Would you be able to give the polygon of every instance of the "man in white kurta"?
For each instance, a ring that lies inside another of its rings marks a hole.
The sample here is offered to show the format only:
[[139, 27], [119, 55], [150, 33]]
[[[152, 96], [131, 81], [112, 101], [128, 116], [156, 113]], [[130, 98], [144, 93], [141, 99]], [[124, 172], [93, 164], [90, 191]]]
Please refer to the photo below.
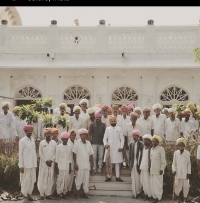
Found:
[[134, 110], [135, 106], [131, 104], [129, 104], [128, 106], [127, 104], [128, 110], [127, 115], [129, 115], [130, 117], [130, 115]]
[[109, 128], [110, 124], [108, 116], [108, 111], [109, 107], [105, 105], [106, 106], [103, 106], [101, 110], [103, 114], [102, 119], [101, 120], [103, 124], [104, 122], [107, 128], [108, 126]]
[[153, 137], [154, 131], [154, 124], [153, 120], [150, 116], [150, 112], [151, 112], [150, 108], [146, 107], [143, 110], [143, 116], [138, 119], [137, 120], [137, 124], [138, 122], [141, 126], [142, 127], [141, 132], [142, 136], [146, 134], [151, 134]]
[[75, 106], [73, 109], [74, 114], [75, 115], [71, 116], [70, 120], [70, 124], [69, 129], [70, 130], [72, 129], [76, 131], [76, 140], [80, 139], [80, 135], [78, 134], [78, 130], [82, 128], [83, 128], [84, 124], [84, 119], [81, 117], [80, 116], [81, 108], [79, 106]]
[[140, 115], [142, 115], [142, 111], [141, 107], [135, 107], [133, 111], [134, 112], [138, 114], [138, 119], [143, 116]]
[[27, 125], [26, 121], [22, 120], [20, 120], [19, 115], [20, 110], [20, 106], [15, 106], [12, 111], [14, 115], [13, 124], [13, 132], [16, 139], [17, 140], [19, 140], [26, 136], [26, 135], [23, 129], [25, 125]]
[[69, 176], [71, 172], [71, 155], [72, 145], [67, 145], [68, 140], [70, 135], [68, 132], [62, 132], [60, 136], [62, 140], [62, 143], [56, 147], [56, 161], [55, 159], [56, 165], [56, 170], [58, 175], [56, 183], [57, 194], [62, 198], [64, 198], [65, 197], [67, 192], [68, 192], [69, 178]]
[[[63, 128], [63, 127], [58, 125], [57, 123], [59, 116], [64, 116], [66, 119], [66, 121], [70, 121], [70, 115], [66, 113], [67, 109], [68, 108], [66, 103], [60, 103], [58, 108], [59, 108], [55, 113], [53, 117], [53, 121], [56, 125], [56, 128], [58, 128], [60, 134], [63, 132], [69, 131], [68, 130], [69, 127], [66, 125], [67, 126]], [[60, 138], [60, 135], [57, 137]]]
[[135, 130], [139, 130], [141, 133], [142, 128], [140, 124], [138, 122], [137, 124], [138, 114], [134, 112], [133, 111], [130, 115], [131, 122], [127, 123], [125, 127], [125, 131], [123, 132], [125, 139], [125, 141], [126, 155], [129, 162], [129, 145], [133, 140], [132, 131]]
[[162, 142], [162, 138], [160, 136], [156, 135], [155, 134], [152, 138], [152, 146], [150, 154], [151, 165], [150, 169], [151, 181], [151, 188], [152, 196], [154, 199], [155, 200], [151, 203], [156, 203], [160, 201], [162, 197], [163, 191], [163, 176], [166, 165], [166, 161], [165, 152], [163, 147], [159, 146], [159, 143]]
[[200, 144], [197, 149], [197, 157], [198, 171], [198, 175], [200, 178]]
[[150, 173], [150, 158], [151, 144], [152, 135], [148, 134], [145, 134], [143, 137], [144, 146], [142, 156], [142, 160], [140, 166], [141, 173], [140, 174], [140, 179], [145, 196], [145, 200], [149, 200], [152, 196], [151, 190]]
[[9, 111], [10, 103], [8, 102], [2, 102], [1, 106], [3, 111], [0, 114], [0, 140], [3, 140], [3, 142], [10, 142], [14, 141], [15, 137], [14, 138], [13, 127], [13, 114]]
[[39, 118], [37, 123], [32, 123], [33, 129], [32, 137], [33, 137], [35, 141], [40, 141], [44, 139], [44, 136], [43, 129], [44, 131], [43, 126], [43, 120], [40, 118]]
[[[109, 118], [111, 126], [106, 128], [104, 135], [103, 142], [106, 149], [110, 148], [110, 155], [111, 163], [115, 165], [115, 167], [116, 181], [123, 182], [120, 177], [120, 166], [123, 161], [123, 154], [124, 138], [123, 133], [121, 127], [117, 126], [117, 118], [114, 116], [110, 116], [110, 118]], [[105, 150], [105, 153], [104, 160], [105, 162], [107, 150]], [[106, 182], [111, 181], [111, 178], [107, 178], [106, 181]]]
[[83, 128], [86, 128], [87, 130], [87, 122], [90, 117], [88, 113], [88, 109], [89, 101], [86, 99], [81, 99], [79, 103], [80, 107], [81, 105], [80, 117], [83, 118]]
[[140, 180], [140, 166], [142, 158], [143, 149], [144, 145], [143, 142], [140, 141], [139, 138], [141, 136], [141, 132], [138, 130], [134, 130], [132, 131], [133, 141], [129, 145], [129, 166], [131, 171], [132, 187], [133, 196], [134, 198], [138, 198], [139, 194], [141, 193], [142, 187]]
[[152, 118], [154, 122], [154, 135], [157, 135], [160, 136], [163, 140], [165, 136], [165, 124], [166, 118], [167, 118], [165, 114], [161, 114], [161, 106], [158, 102], [157, 104], [154, 104], [153, 107], [152, 107], [155, 113], [156, 114], [152, 116]]
[[166, 141], [170, 142], [175, 143], [175, 142], [179, 137], [180, 139], [180, 129], [181, 125], [180, 124], [180, 120], [177, 118], [175, 118], [175, 109], [171, 108], [168, 109], [169, 115], [170, 116], [166, 119], [165, 124], [165, 131]]
[[34, 184], [36, 181], [36, 175], [37, 161], [36, 148], [34, 140], [31, 135], [32, 135], [33, 130], [33, 126], [29, 125], [25, 125], [27, 126], [24, 126], [24, 129], [26, 136], [20, 140], [19, 141], [19, 164], [18, 164], [20, 171], [20, 175], [21, 191], [24, 196], [30, 201], [35, 201], [35, 199], [31, 196], [34, 188]]
[[177, 144], [179, 149], [174, 152], [172, 167], [172, 171], [174, 176], [175, 176], [175, 182], [174, 186], [175, 190], [175, 193], [178, 197], [178, 203], [180, 203], [180, 199], [179, 195], [182, 190], [183, 190], [184, 202], [187, 202], [187, 199], [189, 191], [189, 187], [190, 187], [189, 183], [189, 179], [191, 172], [191, 167], [190, 152], [185, 149], [186, 143], [187, 143], [185, 138], [180, 138], [176, 140], [176, 144]]
[[87, 120], [87, 128], [85, 129], [89, 130], [90, 123], [91, 125], [94, 121], [95, 123], [95, 108], [92, 107], [87, 110], [87, 111], [89, 115], [89, 118]]
[[79, 193], [81, 186], [83, 183], [84, 197], [89, 199], [90, 198], [87, 194], [89, 191], [89, 179], [91, 167], [93, 166], [93, 156], [94, 152], [91, 144], [86, 138], [88, 135], [88, 130], [83, 128], [81, 129], [79, 129], [78, 134], [80, 135], [81, 139], [78, 139], [74, 144], [72, 151], [73, 151], [74, 167], [77, 173], [76, 175], [75, 182], [76, 187], [77, 191], [77, 199], [79, 199], [80, 198]]
[[117, 119], [117, 124], [116, 125], [120, 127], [122, 127], [122, 117], [119, 113], [119, 106], [117, 105], [112, 105], [112, 115], [114, 115]]
[[38, 183], [37, 181], [38, 188], [40, 195], [40, 199], [44, 199], [44, 194], [46, 197], [46, 199], [53, 199], [52, 195], [52, 191], [54, 184], [54, 173], [55, 163], [56, 147], [57, 145], [55, 141], [53, 140], [51, 140], [52, 132], [51, 133], [51, 128], [45, 128], [44, 131], [45, 139], [40, 142], [39, 147], [39, 151], [40, 163], [39, 168]]

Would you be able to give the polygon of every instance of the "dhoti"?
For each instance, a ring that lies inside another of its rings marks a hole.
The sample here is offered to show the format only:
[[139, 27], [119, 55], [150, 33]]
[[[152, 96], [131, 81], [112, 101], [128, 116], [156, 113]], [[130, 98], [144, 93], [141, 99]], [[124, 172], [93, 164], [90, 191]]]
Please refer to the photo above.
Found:
[[80, 170], [80, 168], [77, 172], [75, 180], [76, 188], [78, 190], [80, 190], [82, 183], [83, 185], [83, 189], [85, 194], [89, 192], [89, 179], [90, 171], [88, 169]]
[[133, 166], [131, 173], [132, 185], [132, 189], [134, 197], [135, 197], [141, 192], [142, 186], [140, 180], [140, 175], [137, 171], [137, 170], [136, 166]]
[[155, 199], [161, 200], [163, 192], [163, 174], [161, 175], [154, 174], [149, 176], [152, 178], [150, 178], [151, 186], [152, 197]]
[[59, 194], [63, 194], [61, 193], [66, 194], [68, 192], [69, 176], [69, 170], [60, 170], [59, 168], [59, 173], [57, 179], [56, 186], [58, 195]]
[[141, 170], [140, 179], [145, 196], [146, 194], [149, 198], [150, 197], [152, 196], [151, 192], [151, 188], [150, 175], [148, 170]]
[[190, 184], [189, 183], [189, 179], [175, 179], [175, 186], [174, 184], [175, 193], [178, 197], [180, 193], [183, 188], [183, 194], [185, 198], [187, 198], [189, 191]]
[[31, 195], [34, 188], [34, 184], [36, 181], [36, 168], [24, 168], [24, 173], [20, 173], [21, 190], [22, 194], [26, 197], [27, 197], [27, 194]]
[[[54, 183], [54, 164], [53, 162], [51, 167], [45, 166], [41, 164], [40, 165], [38, 179], [38, 189], [39, 191], [41, 196], [44, 196], [44, 193], [47, 197], [48, 196], [52, 194], [52, 190]], [[45, 163], [44, 163], [45, 165], [47, 164]]]
[[69, 175], [68, 187], [68, 191], [71, 191], [72, 189], [73, 182], [74, 178], [74, 171], [73, 169]]

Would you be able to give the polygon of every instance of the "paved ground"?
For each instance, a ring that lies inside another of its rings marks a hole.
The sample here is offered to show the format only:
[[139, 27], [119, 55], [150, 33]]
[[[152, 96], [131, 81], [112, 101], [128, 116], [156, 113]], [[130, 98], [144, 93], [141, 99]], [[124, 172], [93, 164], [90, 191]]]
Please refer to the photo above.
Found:
[[[70, 203], [149, 203], [148, 201], [144, 201], [140, 199], [133, 199], [124, 197], [120, 197], [104, 196], [91, 196], [90, 195], [91, 199], [85, 199], [79, 198], [81, 199], [77, 200], [73, 198], [69, 198], [65, 200], [40, 200], [36, 202], [41, 203], [45, 203], [50, 202], [54, 203], [58, 202], [63, 203], [61, 202]], [[172, 201], [162, 200], [162, 203], [172, 203]], [[23, 200], [21, 201], [14, 201], [18, 203], [24, 203], [29, 201], [25, 201]], [[13, 201], [2, 201], [2, 203], [5, 202], [13, 203]]]

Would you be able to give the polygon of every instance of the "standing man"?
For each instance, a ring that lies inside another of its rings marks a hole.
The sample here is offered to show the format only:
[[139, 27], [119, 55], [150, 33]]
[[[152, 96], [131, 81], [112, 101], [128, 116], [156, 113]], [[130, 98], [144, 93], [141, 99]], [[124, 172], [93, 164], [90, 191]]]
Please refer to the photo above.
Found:
[[89, 130], [90, 123], [91, 125], [95, 120], [95, 109], [93, 108], [89, 108], [88, 111], [89, 117], [87, 121], [87, 129]]
[[169, 116], [169, 109], [167, 108], [163, 108], [162, 111], [163, 114], [166, 115], [166, 118], [170, 117]]
[[10, 103], [8, 102], [2, 102], [2, 104], [1, 104], [3, 112], [0, 113], [0, 140], [3, 140], [3, 142], [12, 142], [14, 140], [13, 127], [13, 114], [9, 111]]
[[74, 167], [77, 172], [75, 181], [77, 192], [77, 199], [81, 198], [79, 194], [81, 186], [83, 183], [84, 197], [89, 199], [91, 198], [86, 194], [89, 192], [89, 182], [90, 170], [93, 165], [93, 156], [94, 152], [90, 142], [86, 140], [86, 138], [88, 135], [88, 130], [83, 128], [81, 129], [79, 129], [78, 134], [80, 135], [81, 139], [78, 139], [74, 144], [72, 151], [73, 151]]
[[88, 125], [87, 127], [87, 122], [89, 118], [89, 115], [87, 111], [89, 103], [90, 102], [86, 99], [81, 99], [79, 103], [80, 107], [81, 107], [80, 116], [81, 117], [83, 118], [83, 123], [84, 121], [83, 128], [86, 128], [87, 130]]
[[112, 108], [113, 115], [117, 118], [117, 126], [121, 127], [122, 119], [122, 117], [119, 113], [119, 106], [117, 105], [113, 105]]
[[144, 146], [142, 155], [142, 159], [140, 167], [141, 172], [140, 175], [140, 179], [145, 196], [145, 200], [149, 200], [152, 196], [151, 191], [150, 172], [150, 153], [152, 145], [151, 141], [152, 137], [150, 134], [145, 134], [143, 137]]
[[103, 106], [101, 110], [103, 114], [101, 121], [104, 123], [105, 123], [106, 127], [109, 127], [110, 125], [109, 119], [108, 116], [108, 111], [109, 107], [107, 106]]
[[146, 107], [143, 110], [143, 114], [144, 116], [139, 118], [137, 121], [141, 126], [142, 127], [141, 132], [142, 136], [144, 136], [146, 134], [151, 134], [153, 137], [154, 133], [154, 124], [153, 120], [150, 116], [150, 112], [151, 112], [150, 108]]
[[180, 203], [180, 197], [179, 195], [182, 190], [183, 190], [184, 202], [188, 202], [187, 201], [189, 190], [190, 185], [189, 184], [189, 178], [191, 174], [191, 167], [190, 152], [186, 150], [185, 149], [187, 141], [183, 138], [180, 138], [176, 140], [176, 144], [178, 145], [178, 151], [177, 149], [174, 153], [172, 166], [172, 170], [173, 174], [175, 177], [175, 183], [174, 185], [175, 189], [175, 193], [178, 197], [178, 203]]
[[171, 141], [175, 143], [175, 142], [179, 137], [180, 139], [180, 120], [177, 118], [175, 118], [175, 112], [174, 114], [175, 110], [173, 108], [169, 108], [168, 111], [169, 113], [169, 117], [166, 119], [165, 123], [165, 127], [166, 141]]
[[138, 114], [138, 118], [140, 118], [142, 113], [142, 111], [141, 107], [135, 107], [133, 111], [134, 112]]
[[21, 190], [22, 194], [30, 201], [35, 201], [35, 199], [31, 196], [34, 188], [34, 184], [36, 181], [36, 173], [37, 163], [36, 148], [34, 140], [32, 136], [33, 130], [33, 126], [29, 125], [25, 125], [23, 129], [24, 129], [26, 136], [19, 141], [19, 164], [20, 174]]
[[127, 123], [125, 129], [124, 133], [125, 139], [126, 155], [129, 163], [129, 145], [133, 140], [132, 131], [135, 130], [139, 130], [141, 133], [142, 128], [140, 124], [137, 123], [138, 115], [138, 114], [134, 112], [133, 111], [130, 115], [131, 122]]
[[[95, 117], [96, 121], [94, 123], [90, 124], [88, 136], [89, 136], [89, 139], [92, 145], [93, 151], [94, 151], [93, 158], [93, 162], [94, 162], [92, 174], [93, 176], [96, 172], [97, 174], [97, 168], [98, 170], [98, 172], [101, 176], [102, 168], [103, 158], [104, 150], [103, 139], [106, 127], [104, 123], [101, 122], [102, 114], [101, 114], [97, 112], [95, 115]], [[98, 168], [97, 166], [97, 156], [98, 158]]]
[[152, 108], [153, 108], [153, 110], [155, 113], [156, 114], [152, 116], [152, 118], [154, 122], [154, 135], [158, 135], [159, 136], [163, 139], [165, 138], [165, 126], [166, 116], [165, 114], [161, 114], [161, 106], [158, 102], [157, 104], [154, 104]]
[[81, 108], [79, 106], [75, 106], [73, 109], [74, 114], [75, 115], [71, 116], [70, 121], [70, 125], [69, 130], [75, 129], [73, 130], [75, 130], [77, 135], [76, 138], [76, 139], [80, 139], [80, 135], [77, 133], [79, 129], [83, 128], [84, 124], [84, 119], [81, 117], [80, 116]]
[[138, 130], [133, 130], [132, 132], [133, 140], [129, 145], [129, 165], [131, 172], [132, 186], [133, 196], [136, 198], [138, 198], [138, 195], [141, 193], [142, 187], [140, 180], [140, 171], [141, 173], [140, 166], [142, 158], [143, 149], [144, 145], [143, 142], [140, 141], [139, 138], [141, 136], [141, 132]]
[[[122, 155], [124, 143], [124, 138], [123, 133], [121, 127], [117, 126], [116, 127], [117, 122], [117, 118], [114, 116], [110, 116], [110, 118], [109, 118], [111, 126], [106, 128], [103, 140], [104, 145], [106, 149], [110, 148], [110, 155], [111, 163], [116, 165], [115, 166], [116, 181], [120, 182], [124, 182], [120, 177], [120, 166], [123, 161], [123, 153]], [[106, 181], [107, 182], [111, 181], [111, 178], [106, 178], [105, 182]], [[105, 152], [104, 161], [105, 161], [107, 150]]]
[[130, 115], [134, 110], [135, 107], [131, 104], [130, 104], [126, 107], [128, 107], [128, 110], [127, 115], [130, 116]]
[[46, 128], [45, 127], [44, 132], [45, 139], [40, 142], [39, 147], [39, 151], [40, 163], [39, 167], [38, 184], [38, 188], [40, 195], [40, 199], [43, 200], [45, 195], [47, 200], [48, 199], [52, 200], [54, 199], [52, 196], [51, 197], [54, 184], [54, 173], [55, 163], [56, 147], [57, 145], [55, 141], [53, 140], [51, 140], [52, 132], [51, 133], [51, 128]]
[[20, 120], [19, 116], [20, 110], [20, 106], [15, 106], [12, 111], [14, 115], [13, 124], [13, 130], [16, 140], [19, 140], [26, 136], [26, 135], [23, 129], [26, 124], [27, 126], [27, 124], [24, 120]]
[[160, 201], [162, 197], [163, 191], [163, 176], [166, 165], [166, 161], [164, 148], [160, 146], [159, 145], [159, 144], [162, 140], [160, 136], [156, 135], [155, 134], [152, 138], [152, 146], [150, 154], [151, 165], [150, 169], [151, 181], [151, 186], [152, 196], [154, 199], [155, 200], [151, 203], [156, 203]]
[[197, 159], [198, 171], [198, 175], [200, 179], [200, 144], [197, 149]]

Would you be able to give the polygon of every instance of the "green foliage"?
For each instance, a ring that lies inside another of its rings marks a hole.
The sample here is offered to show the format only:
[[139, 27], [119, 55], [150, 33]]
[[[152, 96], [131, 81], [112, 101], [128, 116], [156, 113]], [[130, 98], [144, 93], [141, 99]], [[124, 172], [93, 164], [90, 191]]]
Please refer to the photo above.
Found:
[[35, 111], [37, 111], [42, 114], [44, 113], [48, 113], [48, 108], [51, 108], [52, 107], [53, 99], [50, 97], [45, 97], [45, 99], [44, 97], [42, 101], [42, 99], [37, 99], [33, 101], [34, 103], [34, 107]]
[[172, 104], [174, 105], [172, 106], [176, 108], [175, 113], [179, 114], [186, 109], [186, 106], [179, 104]]
[[58, 115], [56, 122], [56, 123], [58, 126], [59, 127], [64, 127], [62, 128], [69, 127], [70, 121], [66, 119], [66, 115], [61, 116], [63, 115]]
[[45, 114], [41, 117], [43, 118], [43, 123], [45, 128], [49, 127], [53, 127], [53, 125], [54, 127], [52, 118], [51, 114]]
[[30, 118], [32, 118], [32, 113], [33, 109], [32, 111], [32, 105], [22, 105], [20, 108], [19, 118], [22, 120], [27, 120], [25, 121], [29, 124], [31, 124], [31, 122]]
[[195, 62], [198, 62], [200, 59], [200, 48], [199, 47], [195, 47], [192, 52], [191, 56], [195, 59]]

